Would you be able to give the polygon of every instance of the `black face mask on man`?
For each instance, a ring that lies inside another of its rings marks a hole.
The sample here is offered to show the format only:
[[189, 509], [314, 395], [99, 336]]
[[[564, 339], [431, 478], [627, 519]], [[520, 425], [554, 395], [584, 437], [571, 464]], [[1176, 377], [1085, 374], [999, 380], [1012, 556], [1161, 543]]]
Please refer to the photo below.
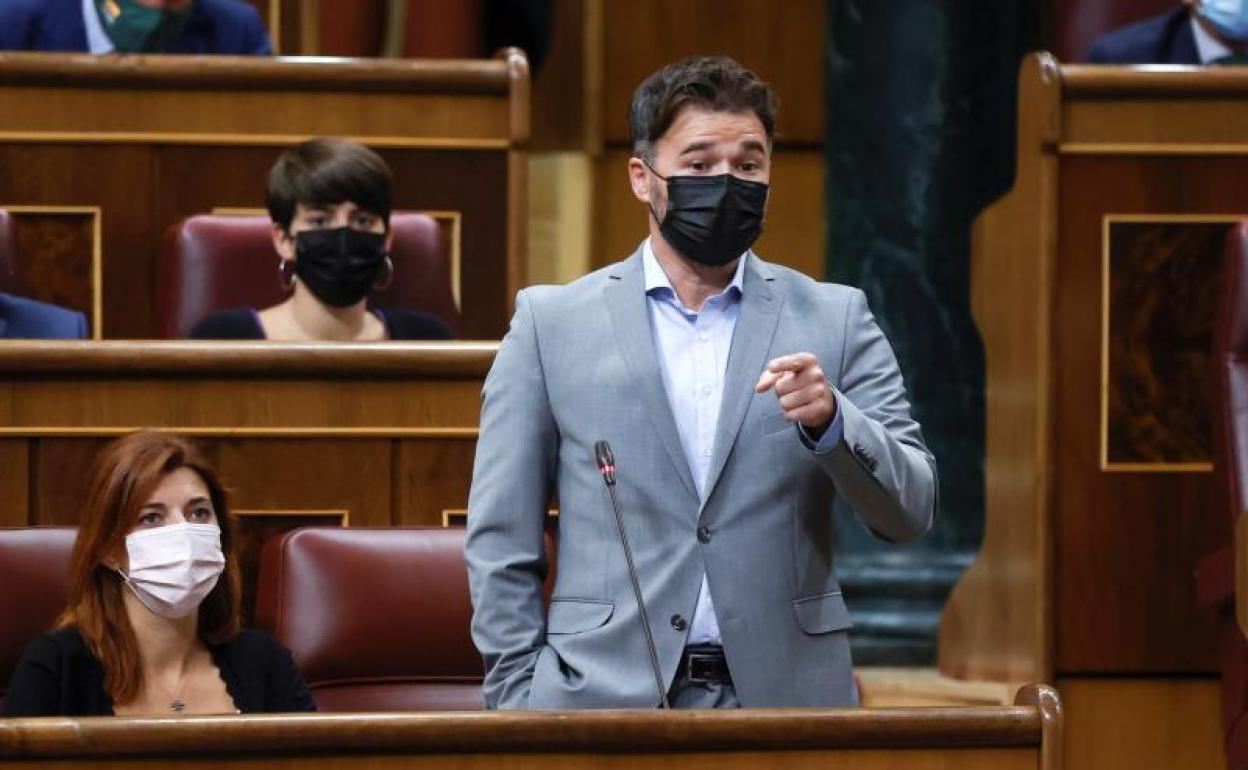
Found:
[[322, 302], [335, 307], [350, 306], [364, 299], [373, 285], [386, 259], [385, 235], [344, 227], [339, 228], [306, 230], [294, 235], [296, 257], [294, 271], [299, 280]]
[[[761, 234], [769, 186], [765, 183], [745, 180], [729, 174], [706, 176], [687, 175], [663, 177], [647, 165], [648, 169], [667, 184], [667, 208], [659, 229], [665, 240], [682, 255], [697, 263], [709, 266], [723, 266], [733, 261], [749, 249]], [[657, 221], [659, 216], [650, 208]]]

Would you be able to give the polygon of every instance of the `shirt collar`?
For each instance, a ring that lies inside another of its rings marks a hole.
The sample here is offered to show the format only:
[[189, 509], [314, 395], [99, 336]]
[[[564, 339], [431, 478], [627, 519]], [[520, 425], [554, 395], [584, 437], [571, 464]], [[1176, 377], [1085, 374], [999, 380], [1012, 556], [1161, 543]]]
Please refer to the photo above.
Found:
[[112, 52], [115, 48], [104, 29], [96, 7], [96, 0], [82, 0], [83, 17], [89, 52], [93, 54], [100, 54]]
[[1202, 64], [1208, 64], [1216, 60], [1232, 55], [1232, 50], [1212, 36], [1198, 20], [1194, 12], [1192, 12], [1189, 19], [1195, 40], [1198, 56]]
[[[644, 284], [646, 293], [650, 294], [663, 290], [675, 297], [675, 291], [667, 275], [657, 260], [648, 237], [643, 244], [642, 253]], [[731, 293], [733, 297], [740, 297], [743, 292], [743, 280], [745, 264], [750, 255], [748, 251], [739, 259], [732, 279], [726, 288], [715, 296], [720, 296]]]

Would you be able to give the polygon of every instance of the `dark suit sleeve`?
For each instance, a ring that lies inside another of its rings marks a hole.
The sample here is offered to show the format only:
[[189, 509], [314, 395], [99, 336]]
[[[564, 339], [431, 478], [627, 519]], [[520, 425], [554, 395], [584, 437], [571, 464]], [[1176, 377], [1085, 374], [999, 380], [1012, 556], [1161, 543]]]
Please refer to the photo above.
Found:
[[264, 711], [271, 713], [309, 712], [318, 710], [308, 687], [289, 650], [266, 634], [262, 637], [269, 648], [268, 653], [269, 663], [266, 674], [266, 691]]
[[45, 716], [56, 716], [62, 713], [60, 693], [63, 675], [60, 652], [55, 641], [50, 635], [44, 634], [34, 640], [26, 650], [13, 672], [4, 701], [4, 715], [10, 717]]
[[34, 4], [28, 0], [4, 0], [0, 5], [0, 50], [13, 51], [32, 50], [37, 29], [40, 21]]
[[[243, 34], [243, 50], [239, 52], [247, 55], [268, 56], [273, 54], [270, 38], [261, 18], [254, 8], [247, 6], [244, 8], [246, 25]], [[278, 19], [276, 23], [281, 23]]]
[[76, 313], [76, 330], [75, 339], [87, 339], [89, 335], [88, 330], [88, 325], [85, 314], [81, 313]]

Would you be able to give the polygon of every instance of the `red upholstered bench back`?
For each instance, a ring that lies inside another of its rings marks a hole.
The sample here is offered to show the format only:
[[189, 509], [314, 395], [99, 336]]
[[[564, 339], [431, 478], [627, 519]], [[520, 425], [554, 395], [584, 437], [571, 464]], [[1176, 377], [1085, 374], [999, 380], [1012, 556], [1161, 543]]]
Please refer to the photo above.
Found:
[[306, 528], [294, 530], [267, 542], [262, 552], [257, 597], [257, 623], [291, 649], [322, 711], [482, 709], [482, 662], [470, 638], [471, 609], [463, 550], [465, 531], [459, 528]]
[[28, 644], [38, 635], [46, 631], [66, 606], [70, 558], [77, 530], [72, 527], [32, 527], [28, 528], [0, 528], [0, 708], [14, 668]]

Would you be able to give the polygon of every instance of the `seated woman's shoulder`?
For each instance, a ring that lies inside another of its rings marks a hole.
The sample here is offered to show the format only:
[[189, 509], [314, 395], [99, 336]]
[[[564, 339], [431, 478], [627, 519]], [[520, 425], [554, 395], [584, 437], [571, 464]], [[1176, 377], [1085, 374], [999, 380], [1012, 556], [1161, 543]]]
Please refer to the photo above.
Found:
[[189, 336], [192, 339], [213, 340], [264, 339], [263, 330], [253, 309], [243, 307], [213, 312], [201, 319], [191, 330]]
[[455, 338], [449, 326], [440, 318], [430, 313], [422, 311], [385, 308], [383, 311], [390, 339], [395, 340], [450, 340]]

